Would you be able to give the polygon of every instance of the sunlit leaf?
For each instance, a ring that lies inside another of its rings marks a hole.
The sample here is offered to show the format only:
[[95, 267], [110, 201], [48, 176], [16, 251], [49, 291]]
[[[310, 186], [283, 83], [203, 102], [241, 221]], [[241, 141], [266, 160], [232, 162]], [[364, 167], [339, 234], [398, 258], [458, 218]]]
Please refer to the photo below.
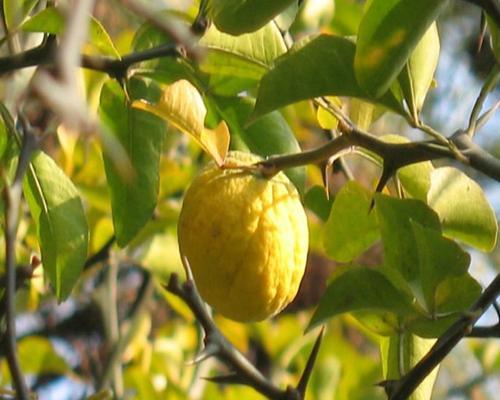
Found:
[[443, 233], [447, 236], [460, 240], [483, 251], [491, 251], [496, 244], [497, 232], [497, 223], [495, 213], [480, 186], [462, 172], [452, 167], [443, 167], [433, 171], [431, 175], [431, 186], [427, 196], [428, 203], [438, 214], [443, 227]]
[[[413, 198], [421, 200], [425, 202], [427, 201], [427, 196], [430, 186], [431, 173], [435, 169], [430, 161], [426, 161], [417, 163], [401, 168], [397, 172], [397, 177], [401, 184], [405, 194]], [[410, 143], [409, 139], [400, 135], [385, 135], [381, 137], [385, 141], [392, 143]]]
[[59, 300], [64, 300], [70, 293], [80, 275], [87, 256], [88, 244], [88, 230], [86, 218], [81, 200], [78, 192], [74, 185], [51, 158], [43, 152], [39, 152], [33, 158], [29, 166], [24, 182], [24, 193], [37, 228], [37, 234], [40, 246], [43, 266], [54, 288]]
[[[384, 374], [384, 378], [390, 380], [396, 380], [409, 371], [423, 358], [435, 343], [435, 339], [430, 339], [422, 338], [408, 332], [401, 332], [395, 334], [388, 338], [381, 338], [380, 345]], [[432, 390], [438, 373], [438, 368], [435, 368], [428, 373], [423, 381], [408, 398], [408, 400], [427, 400], [431, 399]]]
[[402, 292], [396, 287], [380, 272], [375, 269], [363, 267], [346, 267], [336, 272], [320, 302], [320, 303], [311, 320], [308, 329], [311, 329], [336, 315], [346, 312], [366, 310], [373, 311], [385, 311], [400, 315], [406, 315], [414, 313], [413, 309], [411, 305], [411, 300], [406, 293]]
[[[350, 40], [337, 36], [322, 34], [298, 48], [293, 49], [277, 61], [275, 67], [262, 77], [253, 118], [256, 118], [275, 109], [303, 100], [323, 96], [345, 96], [362, 98], [368, 100], [374, 100], [358, 84], [354, 75], [353, 64], [354, 60], [355, 44]], [[379, 103], [399, 113], [405, 113], [401, 105], [391, 92], [378, 99]]]
[[123, 383], [127, 391], [130, 391], [135, 394], [135, 399], [157, 399], [158, 396], [154, 388], [152, 380], [151, 381], [152, 376], [146, 371], [138, 366], [131, 365], [124, 370], [123, 377]]
[[431, 85], [438, 62], [440, 51], [440, 41], [436, 23], [434, 21], [419, 42], [408, 60], [399, 77], [399, 82], [408, 106], [412, 111], [412, 115], [417, 116], [421, 110], [428, 91]]
[[359, 29], [354, 63], [357, 78], [360, 85], [373, 95], [378, 97], [386, 93], [426, 31], [449, 1], [446, 0], [372, 0], [361, 22]]
[[281, 34], [275, 24], [271, 23], [254, 32], [235, 37], [219, 31], [213, 26], [209, 29], [199, 42], [201, 46], [207, 49], [207, 53], [200, 65], [201, 70], [208, 73], [213, 74], [229, 75], [235, 77], [249, 78], [257, 80], [270, 68], [274, 65], [274, 60], [278, 57], [286, 52], [286, 47]]
[[[61, 35], [65, 29], [66, 20], [60, 10], [54, 7], [47, 7], [26, 21], [22, 26], [22, 30], [29, 32], [39, 32], [50, 33], [56, 35]], [[89, 16], [89, 41], [101, 54], [119, 58], [120, 56], [109, 35], [100, 22], [92, 16]]]
[[122, 248], [132, 239], [151, 217], [156, 204], [159, 187], [159, 162], [165, 130], [165, 123], [157, 117], [141, 110], [133, 109], [130, 105], [123, 90], [116, 81], [108, 81], [104, 86], [101, 93], [99, 113], [103, 122], [112, 134], [120, 143], [129, 159], [133, 171], [132, 176], [125, 176], [117, 169], [112, 157], [106, 150], [104, 154], [104, 164], [110, 192], [113, 215], [113, 221], [117, 242]]
[[3, 0], [3, 12], [6, 24], [8, 29], [11, 30], [17, 28], [33, 9], [39, 0]]
[[229, 0], [208, 0], [208, 13], [220, 31], [235, 35], [254, 31], [263, 26], [283, 10], [295, 0], [276, 0], [272, 1], [264, 0]]
[[384, 263], [389, 267], [398, 270], [406, 280], [411, 282], [419, 277], [418, 256], [411, 221], [414, 221], [426, 227], [440, 232], [441, 227], [437, 214], [424, 203], [418, 200], [406, 199], [405, 200], [393, 198], [382, 194], [375, 194], [375, 209], [377, 213], [384, 250]]
[[435, 294], [436, 308], [438, 312], [444, 314], [462, 312], [466, 311], [478, 298], [482, 291], [481, 285], [471, 276], [467, 273], [463, 274], [464, 275], [449, 278], [440, 283]]
[[355, 181], [350, 181], [341, 189], [335, 198], [329, 217], [325, 225], [323, 235], [323, 243], [327, 254], [338, 262], [350, 262], [371, 246], [379, 238], [380, 234], [378, 227], [377, 217], [375, 211], [371, 209], [372, 197], [372, 193], [362, 187]]
[[[30, 336], [20, 340], [17, 344], [17, 348], [20, 367], [24, 374], [39, 376], [52, 374], [59, 375], [64, 375], [70, 373], [71, 368], [61, 356], [57, 354], [50, 340], [45, 337], [37, 336]], [[10, 374], [5, 363], [2, 369], [2, 377], [9, 377]]]
[[[253, 101], [247, 98], [245, 99], [236, 97], [230, 98], [225, 98], [219, 97], [215, 99], [221, 114], [227, 122], [231, 131], [233, 146], [238, 147], [238, 142], [248, 150], [263, 157], [267, 156], [300, 152], [301, 150], [298, 142], [293, 132], [284, 117], [278, 112], [273, 112], [250, 124], [245, 124], [253, 108]], [[297, 167], [284, 171], [302, 194], [304, 190], [305, 180], [305, 171], [304, 167]]]
[[164, 88], [161, 98], [158, 103], [153, 104], [144, 100], [136, 101], [132, 104], [134, 108], [144, 110], [154, 114], [170, 122], [180, 130], [189, 135], [213, 158], [218, 165], [222, 165], [228, 150], [229, 144], [229, 131], [224, 121], [214, 130], [207, 129], [204, 125], [205, 118], [207, 111], [202, 98], [197, 89], [190, 83], [186, 80], [181, 80]]

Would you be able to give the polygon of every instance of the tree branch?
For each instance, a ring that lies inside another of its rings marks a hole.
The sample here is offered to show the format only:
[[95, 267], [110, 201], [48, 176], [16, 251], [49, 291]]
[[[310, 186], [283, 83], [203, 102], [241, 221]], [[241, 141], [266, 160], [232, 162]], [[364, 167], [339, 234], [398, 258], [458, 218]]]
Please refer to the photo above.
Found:
[[463, 0], [463, 1], [474, 4], [478, 6], [483, 9], [486, 13], [492, 17], [496, 24], [500, 26], [500, 3], [496, 0]]
[[462, 317], [449, 327], [446, 331], [436, 342], [426, 355], [405, 375], [399, 381], [385, 381], [384, 386], [388, 392], [389, 400], [402, 400], [407, 399], [433, 369], [437, 367], [462, 338], [466, 336], [473, 330], [473, 326], [490, 305], [494, 303], [496, 299], [500, 294], [500, 273], [496, 277], [484, 291], [479, 298]]
[[272, 400], [303, 400], [309, 377], [319, 350], [323, 329], [319, 334], [299, 383], [295, 388], [290, 386], [283, 390], [278, 387], [264, 376], [242, 353], [237, 350], [219, 330], [215, 324], [205, 304], [199, 295], [187, 261], [184, 257], [183, 261], [188, 280], [181, 284], [177, 274], [172, 274], [166, 288], [170, 292], [181, 298], [189, 307], [202, 327], [205, 333], [204, 343], [205, 347], [195, 358], [194, 362], [201, 362], [211, 357], [217, 358], [233, 369], [233, 374], [208, 378], [211, 382], [241, 384], [252, 387], [257, 391]]
[[374, 153], [383, 160], [385, 177], [389, 178], [400, 168], [419, 162], [445, 158], [457, 160], [500, 182], [500, 160], [494, 157], [479, 146], [473, 143], [468, 134], [460, 130], [450, 137], [450, 143], [454, 144], [460, 152], [461, 157], [456, 159], [454, 151], [435, 141], [426, 141], [403, 143], [392, 143], [386, 142], [369, 133], [348, 125], [340, 120], [338, 129], [343, 133], [324, 145], [312, 150], [297, 153], [271, 157], [256, 164], [256, 168], [260, 170], [264, 176], [271, 176], [284, 169], [320, 162], [350, 148], [360, 147]]
[[[112, 78], [121, 79], [125, 77], [130, 67], [135, 64], [140, 62], [163, 57], [184, 57], [184, 52], [183, 47], [172, 43], [151, 48], [143, 51], [130, 53], [118, 59], [102, 56], [81, 55], [81, 67], [106, 73]], [[54, 36], [49, 36], [48, 39], [37, 47], [10, 56], [0, 57], [0, 75], [23, 68], [42, 65], [51, 65], [55, 63], [55, 55], [59, 49]]]

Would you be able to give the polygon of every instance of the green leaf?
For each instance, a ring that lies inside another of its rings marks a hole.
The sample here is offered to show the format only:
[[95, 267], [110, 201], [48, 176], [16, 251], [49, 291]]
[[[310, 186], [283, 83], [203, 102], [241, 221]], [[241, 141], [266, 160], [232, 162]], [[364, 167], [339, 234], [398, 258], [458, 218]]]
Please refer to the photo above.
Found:
[[[323, 34], [311, 40], [300, 48], [295, 48], [276, 61], [276, 66], [263, 76], [260, 85], [255, 109], [252, 117], [256, 118], [273, 110], [299, 101], [322, 96], [341, 96], [356, 97], [373, 101], [373, 97], [369, 96], [358, 84], [355, 78], [353, 66], [355, 47], [354, 43], [347, 39], [341, 37]], [[379, 103], [397, 112], [404, 114], [403, 107], [392, 93], [388, 93], [378, 100]]]
[[406, 323], [406, 326], [409, 331], [421, 337], [426, 338], [437, 338], [441, 336], [459, 317], [463, 315], [462, 313], [457, 313], [431, 319], [426, 316], [420, 316]]
[[[49, 7], [44, 9], [25, 22], [22, 26], [22, 30], [28, 32], [39, 32], [48, 33], [56, 35], [61, 35], [65, 29], [66, 20], [60, 11], [55, 7]], [[109, 35], [99, 21], [92, 16], [90, 16], [89, 25], [89, 42], [96, 50], [102, 54], [117, 58], [121, 57], [120, 56]]]
[[[273, 112], [258, 120], [248, 125], [244, 125], [253, 109], [253, 101], [248, 98], [241, 98], [239, 97], [227, 98], [218, 97], [214, 99], [218, 105], [220, 113], [229, 126], [232, 137], [232, 142], [239, 142], [252, 152], [264, 157], [274, 155], [283, 154], [296, 153], [301, 151], [299, 144], [293, 132], [284, 118], [279, 112]], [[298, 189], [300, 193], [304, 193], [305, 179], [305, 167], [297, 167], [284, 171]]]
[[441, 282], [437, 288], [435, 295], [436, 307], [438, 313], [445, 314], [461, 312], [462, 313], [468, 309], [478, 298], [482, 291], [481, 285], [471, 276], [467, 273], [464, 274], [456, 277], [451, 277]]
[[330, 26], [335, 33], [345, 36], [353, 36], [357, 34], [359, 25], [363, 15], [363, 5], [356, 0], [335, 0], [335, 4], [334, 15], [332, 20]]
[[209, 15], [219, 30], [234, 35], [239, 35], [243, 33], [253, 32], [263, 26], [296, 0], [275, 0], [271, 1], [265, 0], [209, 0], [207, 9]]
[[33, 9], [39, 0], [3, 0], [3, 9], [5, 21], [8, 29], [13, 30], [17, 28]]
[[401, 168], [397, 172], [397, 176], [400, 181], [405, 193], [412, 198], [426, 201], [428, 192], [430, 188], [430, 177], [434, 168], [430, 161], [427, 161], [414, 164]]
[[375, 209], [377, 213], [384, 250], [384, 263], [389, 267], [398, 270], [401, 274], [408, 282], [412, 282], [419, 277], [418, 254], [415, 244], [413, 230], [411, 221], [417, 222], [421, 225], [439, 232], [441, 228], [438, 217], [434, 211], [420, 201], [411, 199], [398, 199], [380, 194], [375, 194]]
[[[434, 344], [436, 340], [430, 339], [422, 338], [407, 332], [402, 333], [400, 332], [388, 338], [383, 338], [380, 342], [380, 347], [384, 372], [384, 379], [392, 380], [396, 380], [409, 371], [424, 357]], [[430, 400], [434, 384], [437, 377], [438, 368], [434, 368], [430, 373], [428, 373], [423, 381], [406, 400]]]
[[115, 138], [120, 142], [129, 158], [134, 174], [130, 176], [124, 176], [117, 170], [110, 154], [104, 152], [104, 164], [110, 192], [114, 227], [118, 245], [124, 247], [150, 219], [156, 205], [159, 186], [159, 162], [165, 130], [165, 123], [159, 118], [149, 113], [131, 107], [120, 85], [114, 81], [108, 81], [103, 87], [101, 94], [99, 113], [104, 124]]
[[25, 177], [23, 187], [30, 211], [37, 228], [37, 235], [40, 246], [43, 266], [55, 290], [58, 299], [62, 301], [68, 296], [79, 277], [87, 256], [88, 244], [88, 227], [81, 199], [77, 190], [71, 181], [48, 155], [39, 151], [32, 159]]
[[280, 32], [275, 24], [271, 23], [254, 32], [235, 37], [219, 31], [213, 25], [201, 39], [199, 43], [203, 48], [207, 49], [206, 55], [200, 64], [200, 69], [204, 72], [211, 74], [216, 74], [257, 80], [274, 65], [274, 60], [278, 57], [285, 53], [287, 49]]
[[[149, 77], [163, 84], [170, 84], [182, 79], [193, 81], [194, 68], [183, 58], [165, 57], [144, 61], [134, 66], [133, 69], [134, 73]], [[172, 39], [148, 21], [140, 26], [135, 33], [132, 43], [132, 49], [136, 52], [144, 51], [154, 47], [173, 43]], [[166, 18], [172, 18], [172, 13], [166, 10], [159, 13]]]
[[[440, 232], [432, 229], [426, 228], [414, 221], [410, 221], [413, 231], [415, 239], [415, 244], [418, 254], [418, 261], [420, 270], [419, 281], [424, 299], [424, 305], [428, 312], [434, 317], [438, 311], [437, 306], [436, 291], [439, 285], [448, 278], [460, 276], [466, 273], [470, 262], [470, 258], [469, 254], [462, 250], [458, 244], [451, 240], [443, 237]], [[455, 293], [461, 292], [461, 288], [457, 286]]]
[[[425, 202], [427, 201], [427, 196], [430, 186], [431, 174], [434, 168], [430, 161], [426, 161], [417, 163], [401, 168], [397, 172], [397, 176], [401, 184], [405, 194], [415, 199], [421, 200]], [[409, 139], [400, 135], [385, 135], [380, 138], [390, 143], [410, 143]]]
[[500, 26], [498, 26], [490, 16], [486, 15], [486, 19], [490, 33], [491, 37], [491, 47], [497, 61], [497, 63], [500, 63]]
[[327, 198], [326, 189], [322, 186], [316, 185], [309, 189], [306, 193], [304, 197], [304, 202], [305, 206], [315, 213], [322, 221], [327, 221], [328, 217], [329, 217], [333, 202], [332, 198]]
[[375, 269], [363, 267], [344, 267], [335, 272], [334, 276], [321, 299], [317, 309], [312, 318], [307, 329], [309, 330], [331, 318], [336, 315], [347, 312], [367, 310], [370, 311], [385, 311], [399, 315], [406, 315], [415, 313], [411, 304], [411, 300], [406, 293], [402, 292], [387, 279], [384, 274]]
[[401, 71], [413, 51], [431, 24], [437, 17], [448, 2], [447, 0], [373, 0], [363, 18], [359, 28], [355, 59], [354, 64], [357, 78], [360, 85], [374, 96], [379, 97], [388, 91], [393, 81]]
[[490, 251], [495, 247], [498, 228], [495, 213], [480, 186], [462, 172], [452, 167], [443, 167], [433, 171], [431, 178], [431, 186], [427, 196], [427, 202], [438, 214], [442, 224], [444, 235], [460, 240], [483, 251]]
[[326, 253], [332, 258], [339, 262], [350, 262], [371, 246], [378, 239], [380, 235], [377, 218], [375, 211], [371, 209], [372, 197], [372, 193], [365, 189], [355, 181], [350, 181], [344, 185], [335, 198], [329, 217], [324, 227], [323, 236], [323, 242]]
[[421, 110], [428, 91], [431, 85], [438, 62], [440, 51], [440, 41], [436, 23], [434, 21], [419, 42], [399, 76], [399, 82], [408, 106], [411, 111], [413, 116], [417, 118], [418, 114]]

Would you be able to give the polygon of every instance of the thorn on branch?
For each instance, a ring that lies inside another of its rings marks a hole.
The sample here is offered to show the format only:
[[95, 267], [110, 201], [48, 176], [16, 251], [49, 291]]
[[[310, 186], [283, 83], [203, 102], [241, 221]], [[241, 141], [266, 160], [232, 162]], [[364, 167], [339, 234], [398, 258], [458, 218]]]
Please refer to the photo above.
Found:
[[311, 352], [299, 382], [296, 389], [302, 398], [305, 398], [306, 389], [313, 370], [314, 365], [316, 361], [324, 334], [324, 327], [322, 327]]
[[189, 307], [204, 330], [205, 337], [204, 342], [206, 347], [189, 363], [199, 363], [211, 357], [215, 357], [229, 367], [234, 372], [227, 375], [203, 378], [212, 382], [227, 384], [241, 384], [251, 387], [268, 398], [278, 400], [302, 400], [318, 353], [323, 331], [321, 331], [316, 341], [297, 388], [289, 387], [285, 390], [281, 389], [268, 379], [220, 332], [213, 320], [206, 305], [201, 298], [195, 285], [187, 259], [183, 258], [183, 261], [188, 279], [182, 284], [177, 274], [171, 274], [165, 289], [182, 299]]

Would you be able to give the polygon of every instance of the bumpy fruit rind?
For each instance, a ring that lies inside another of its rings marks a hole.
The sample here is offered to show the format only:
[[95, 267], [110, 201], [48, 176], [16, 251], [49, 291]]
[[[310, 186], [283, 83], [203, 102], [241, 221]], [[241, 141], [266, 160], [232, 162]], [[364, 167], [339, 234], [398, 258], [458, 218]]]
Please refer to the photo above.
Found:
[[[308, 247], [308, 236], [307, 219], [296, 188], [282, 172], [269, 179], [265, 178], [256, 173], [240, 169], [221, 169], [211, 163], [194, 180], [186, 192], [178, 226], [180, 252], [189, 262], [197, 287], [205, 301], [226, 317], [242, 322], [263, 320], [276, 314], [292, 301], [297, 292], [305, 269]], [[225, 165], [248, 165], [261, 160], [256, 155], [239, 152], [230, 152]]]

